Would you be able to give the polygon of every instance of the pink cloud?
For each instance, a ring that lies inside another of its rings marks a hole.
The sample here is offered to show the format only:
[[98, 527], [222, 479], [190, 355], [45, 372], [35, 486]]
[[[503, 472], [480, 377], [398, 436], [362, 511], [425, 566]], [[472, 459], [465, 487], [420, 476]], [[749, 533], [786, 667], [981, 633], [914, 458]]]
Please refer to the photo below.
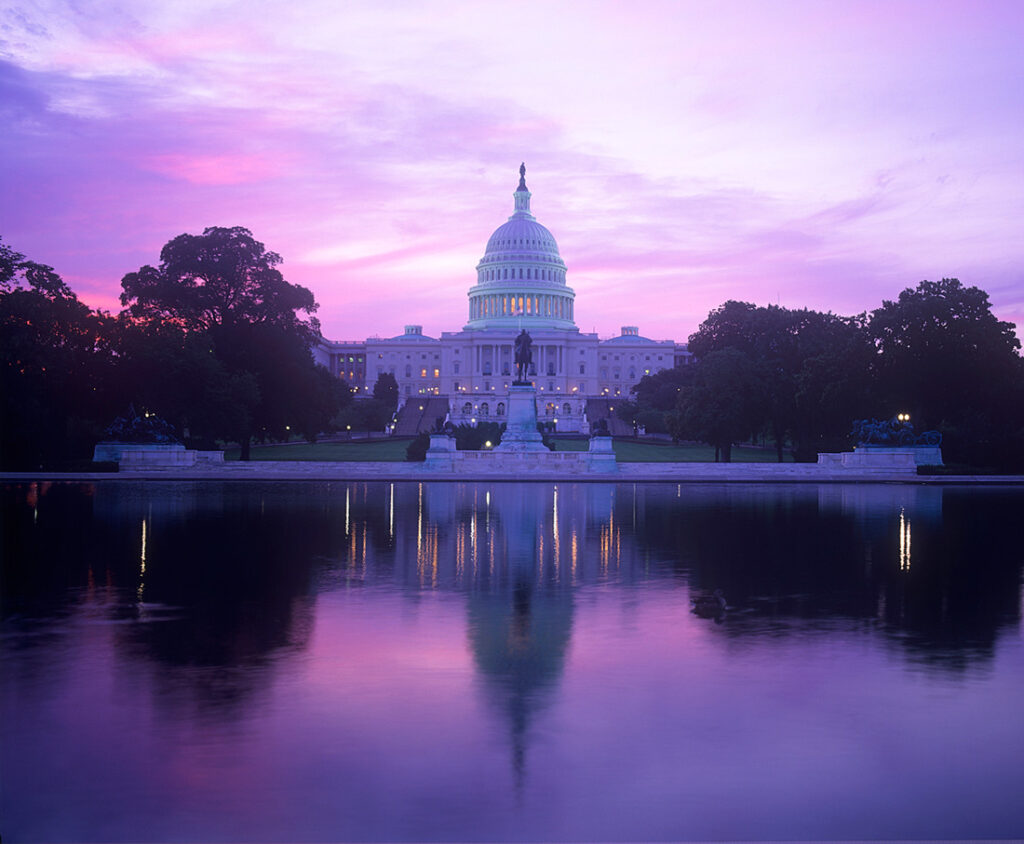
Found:
[[272, 178], [280, 174], [281, 170], [279, 163], [257, 155], [207, 155], [163, 154], [153, 156], [143, 165], [155, 172], [194, 184], [220, 186], [247, 183], [266, 178]]
[[25, 20], [0, 71], [3, 120], [0, 229], [7, 243], [55, 267], [92, 302], [115, 301], [123, 274], [155, 260], [167, 239], [211, 225], [244, 225], [285, 258], [285, 275], [315, 291], [326, 334], [343, 340], [396, 332], [412, 321], [434, 335], [463, 325], [466, 294], [489, 233], [509, 215], [518, 162], [526, 159], [535, 212], [560, 243], [583, 327], [614, 334], [627, 315], [650, 336], [685, 338], [708, 311], [729, 297], [858, 313], [924, 278], [954, 275], [990, 291], [997, 315], [1020, 321], [1024, 256], [1015, 223], [1024, 215], [1024, 195], [1016, 188], [1024, 159], [1016, 140], [1024, 130], [1024, 93], [1007, 81], [1024, 76], [1018, 45], [1024, 27], [1013, 5], [786, 6], [765, 15], [740, 2], [699, 9], [656, 3], [638, 10], [607, 4], [546, 7], [525, 51], [516, 39], [480, 39], [517, 10], [450, 3], [442, 13], [409, 7], [402, 19], [363, 6], [319, 14], [314, 29], [300, 10], [252, 16], [231, 5], [167, 7]]

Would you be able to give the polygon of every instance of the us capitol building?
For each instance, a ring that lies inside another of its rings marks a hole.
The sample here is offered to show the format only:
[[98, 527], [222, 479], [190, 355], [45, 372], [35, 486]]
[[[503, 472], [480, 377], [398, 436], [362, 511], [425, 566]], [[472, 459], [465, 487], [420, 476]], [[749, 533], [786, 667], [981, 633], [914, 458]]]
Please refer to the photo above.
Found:
[[513, 344], [520, 329], [526, 329], [534, 340], [530, 379], [537, 388], [537, 419], [554, 423], [558, 431], [586, 431], [597, 418], [610, 419], [616, 397], [629, 397], [630, 388], [645, 375], [690, 362], [686, 346], [670, 340], [656, 341], [641, 336], [636, 326], [623, 326], [620, 336], [601, 341], [595, 333], [581, 333], [574, 320], [575, 292], [566, 282], [567, 269], [551, 232], [532, 215], [524, 165], [514, 195], [514, 213], [494, 231], [476, 268], [476, 283], [468, 290], [469, 319], [461, 331], [443, 332], [439, 338], [425, 336], [420, 325], [406, 325], [403, 334], [386, 339], [374, 337], [358, 342], [321, 340], [314, 350], [315, 359], [361, 394], [368, 395], [380, 374], [393, 373], [399, 386], [400, 408], [395, 434], [431, 429], [437, 417], [448, 417], [454, 424], [505, 420], [508, 390], [515, 371]]

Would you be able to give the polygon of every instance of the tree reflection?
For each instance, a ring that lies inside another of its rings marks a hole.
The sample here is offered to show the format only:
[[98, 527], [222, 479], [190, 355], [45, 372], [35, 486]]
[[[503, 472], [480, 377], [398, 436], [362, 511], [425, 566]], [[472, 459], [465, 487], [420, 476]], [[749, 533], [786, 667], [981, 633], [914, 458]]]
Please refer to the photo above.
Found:
[[875, 631], [915, 664], [956, 673], [990, 658], [1003, 629], [1019, 627], [1022, 554], [1016, 535], [1021, 493], [1013, 489], [870, 485], [711, 485], [439, 483], [324, 483], [320, 484], [134, 483], [108, 481], [94, 485], [9, 485], [3, 494], [3, 615], [17, 626], [76, 613], [83, 604], [101, 608], [109, 619], [145, 622], [118, 627], [117, 639], [127, 651], [172, 668], [240, 669], [226, 685], [199, 679], [200, 695], [215, 701], [248, 694], [267, 678], [246, 669], [269, 665], [280, 655], [305, 648], [314, 625], [316, 596], [335, 589], [385, 586], [412, 602], [431, 590], [465, 594], [471, 646], [489, 697], [508, 716], [514, 744], [528, 732], [530, 710], [559, 679], [572, 629], [574, 591], [600, 585], [658, 584], [661, 588], [723, 592], [731, 609], [714, 634], [751, 645], [765, 635], [797, 635], [815, 625], [854, 624]]

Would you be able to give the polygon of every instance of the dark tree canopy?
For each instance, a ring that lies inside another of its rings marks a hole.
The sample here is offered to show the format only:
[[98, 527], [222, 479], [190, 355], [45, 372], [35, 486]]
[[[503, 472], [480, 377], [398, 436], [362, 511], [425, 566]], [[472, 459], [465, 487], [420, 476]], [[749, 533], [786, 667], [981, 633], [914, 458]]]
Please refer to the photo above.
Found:
[[[775, 306], [759, 307], [749, 303], [730, 301], [711, 313], [689, 340], [689, 349], [699, 360], [714, 352], [731, 349], [744, 355], [755, 369], [764, 391], [764, 418], [761, 425], [770, 431], [776, 443], [778, 459], [782, 461], [784, 444], [791, 440], [797, 455], [805, 459], [814, 459], [815, 449], [825, 442], [842, 444], [851, 421], [832, 411], [859, 407], [864, 400], [863, 383], [854, 372], [868, 376], [872, 358], [861, 318], [850, 318], [804, 309], [792, 310]], [[828, 375], [840, 376], [827, 384], [820, 380]], [[846, 365], [846, 371], [841, 375], [835, 370]]]
[[638, 412], [651, 411], [671, 412], [675, 407], [679, 392], [687, 377], [684, 368], [668, 368], [649, 375], [644, 375], [641, 379], [630, 391], [636, 395]]
[[694, 365], [692, 373], [680, 391], [677, 406], [675, 435], [677, 439], [696, 439], [713, 445], [720, 451], [723, 462], [731, 462], [731, 444], [750, 438], [764, 419], [766, 397], [764, 387], [756, 364], [746, 355], [733, 347], [711, 352]]
[[382, 402], [389, 412], [393, 414], [397, 408], [399, 399], [399, 387], [395, 377], [391, 372], [386, 372], [379, 375], [373, 387], [373, 398]]
[[181, 234], [161, 249], [159, 267], [146, 266], [123, 277], [121, 301], [135, 318], [175, 322], [190, 330], [208, 330], [238, 324], [267, 324], [301, 333], [315, 332], [318, 327], [314, 320], [300, 318], [299, 313], [312, 314], [318, 308], [312, 293], [304, 287], [287, 282], [277, 267], [283, 261], [278, 254], [269, 251], [244, 227], [209, 227], [200, 235]]
[[113, 362], [105, 338], [110, 319], [84, 305], [51, 267], [26, 260], [24, 256], [0, 242], [0, 465], [11, 468], [34, 468], [77, 457], [93, 445], [102, 429], [96, 420], [103, 412], [106, 376]]
[[279, 270], [280, 256], [267, 250], [245, 227], [210, 227], [200, 235], [179, 234], [161, 250], [159, 267], [146, 266], [123, 277], [121, 300], [131, 318], [139, 324], [201, 337], [223, 372], [207, 371], [206, 389], [212, 391], [213, 407], [231, 407], [232, 411], [208, 417], [213, 427], [204, 429], [204, 437], [230, 438], [241, 443], [243, 458], [247, 460], [251, 438], [285, 438], [296, 432], [312, 438], [327, 428], [346, 397], [342, 384], [314, 364], [310, 350], [320, 328], [310, 315], [318, 308], [310, 290], [286, 281]]
[[927, 417], [921, 423], [931, 425], [960, 417], [968, 406], [990, 409], [1006, 386], [1006, 381], [1020, 371], [1020, 344], [1010, 323], [1000, 321], [992, 314], [987, 293], [977, 287], [965, 287], [956, 279], [944, 279], [938, 282], [922, 281], [917, 288], [903, 290], [896, 302], [887, 301], [870, 316], [869, 333], [878, 351], [883, 390], [901, 407]]
[[959, 280], [947, 278], [937, 282], [923, 281], [917, 287], [904, 290], [895, 302], [887, 301], [871, 315], [868, 331], [878, 353], [877, 389], [893, 409], [910, 412], [917, 428], [937, 428], [944, 434], [944, 449], [955, 459], [982, 465], [997, 465], [1024, 460], [1024, 363], [1019, 355], [1020, 344], [1011, 325], [993, 316], [987, 293], [976, 287], [964, 287]]

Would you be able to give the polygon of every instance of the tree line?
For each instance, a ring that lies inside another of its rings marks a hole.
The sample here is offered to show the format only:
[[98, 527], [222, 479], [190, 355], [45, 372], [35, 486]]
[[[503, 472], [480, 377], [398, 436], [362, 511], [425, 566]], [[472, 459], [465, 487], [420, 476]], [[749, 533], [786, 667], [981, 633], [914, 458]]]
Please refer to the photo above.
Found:
[[313, 361], [311, 349], [319, 334], [314, 296], [307, 288], [287, 282], [280, 271], [281, 256], [266, 250], [247, 229], [212, 227], [199, 235], [181, 234], [161, 249], [159, 266], [144, 266], [122, 278], [121, 311], [115, 315], [87, 307], [51, 267], [35, 263], [0, 240], [0, 465], [7, 469], [64, 468], [88, 459], [107, 426], [129, 407], [164, 418], [188, 447], [212, 448], [223, 442], [239, 442], [245, 458], [253, 440], [286, 439], [293, 433], [315, 439], [351, 400], [349, 387]]
[[[246, 458], [252, 441], [284, 440], [295, 434], [314, 440], [324, 430], [382, 430], [397, 406], [398, 388], [393, 376], [379, 378], [372, 398], [354, 403], [348, 385], [313, 362], [312, 349], [320, 334], [312, 292], [283, 278], [280, 256], [265, 249], [246, 228], [211, 227], [199, 235], [181, 234], [162, 247], [157, 266], [147, 265], [122, 277], [121, 311], [114, 315], [87, 307], [51, 267], [31, 261], [0, 240], [0, 466], [8, 469], [61, 468], [88, 458], [107, 425], [129, 407], [165, 418], [186, 445], [203, 449], [235, 441]], [[688, 341], [696, 363], [646, 376], [634, 387], [635, 402], [621, 402], [616, 411], [626, 420], [683, 440], [709, 442], [727, 462], [734, 443], [757, 441], [774, 446], [780, 461], [789, 451], [798, 460], [814, 460], [817, 452], [849, 449], [852, 420], [908, 412], [918, 430], [940, 430], [947, 460], [976, 466], [1024, 469], [1024, 366], [1012, 325], [995, 318], [985, 291], [945, 279], [922, 282], [870, 313], [853, 317], [731, 301], [712, 311]]]
[[814, 311], [729, 301], [712, 312], [688, 341], [694, 364], [645, 376], [634, 388], [635, 401], [619, 408], [625, 419], [670, 433], [676, 439], [701, 441], [713, 445], [726, 462], [734, 443], [757, 441], [773, 445], [781, 462], [788, 450], [797, 461], [814, 461], [819, 452], [849, 450], [853, 420], [870, 417], [886, 419], [908, 412], [917, 432], [932, 428], [942, 433], [945, 461], [981, 468], [1024, 468], [1024, 363], [1012, 325], [993, 316], [987, 293], [953, 278], [909, 288], [871, 313], [848, 317]]

